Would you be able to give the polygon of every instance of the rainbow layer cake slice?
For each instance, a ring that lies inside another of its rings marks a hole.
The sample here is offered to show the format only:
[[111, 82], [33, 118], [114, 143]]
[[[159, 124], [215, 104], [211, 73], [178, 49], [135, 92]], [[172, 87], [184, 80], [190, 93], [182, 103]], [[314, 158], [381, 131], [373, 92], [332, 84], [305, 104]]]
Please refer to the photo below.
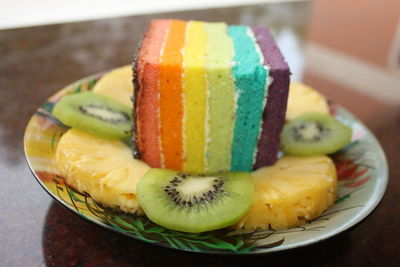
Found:
[[165, 20], [152, 20], [149, 25], [135, 59], [134, 70], [135, 95], [134, 99], [135, 113], [136, 143], [140, 157], [152, 167], [165, 168], [195, 172], [236, 171], [250, 171], [256, 168], [273, 164], [276, 160], [279, 147], [279, 136], [284, 122], [290, 76], [290, 72], [287, 64], [268, 30], [260, 27], [251, 28], [239, 25], [229, 26], [224, 23], [211, 23], [195, 21]]

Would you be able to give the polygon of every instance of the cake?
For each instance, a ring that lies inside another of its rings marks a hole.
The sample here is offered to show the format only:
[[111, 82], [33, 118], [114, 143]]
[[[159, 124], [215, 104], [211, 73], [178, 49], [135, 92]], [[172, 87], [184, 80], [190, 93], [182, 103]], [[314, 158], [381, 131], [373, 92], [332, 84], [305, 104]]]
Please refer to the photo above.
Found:
[[266, 28], [237, 25], [228, 26], [224, 23], [211, 23], [195, 21], [170, 20], [151, 20], [135, 57], [134, 70], [134, 124], [135, 132], [134, 143], [140, 158], [152, 167], [198, 172], [235, 171], [248, 171], [273, 164], [276, 160], [279, 147], [279, 136], [284, 123], [290, 77], [290, 71], [270, 32]]

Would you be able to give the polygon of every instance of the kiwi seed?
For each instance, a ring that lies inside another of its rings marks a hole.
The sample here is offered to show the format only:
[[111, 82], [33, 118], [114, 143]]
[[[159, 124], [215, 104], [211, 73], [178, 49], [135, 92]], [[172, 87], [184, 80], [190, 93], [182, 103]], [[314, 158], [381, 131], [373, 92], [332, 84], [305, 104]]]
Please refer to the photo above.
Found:
[[181, 173], [179, 173], [164, 187], [164, 191], [173, 202], [178, 206], [186, 206], [190, 207], [198, 205], [204, 205], [209, 202], [213, 201], [215, 199], [219, 198], [219, 196], [223, 194], [228, 194], [223, 190], [224, 182], [222, 177], [215, 177], [207, 190], [191, 195], [182, 193], [179, 193], [179, 185], [185, 182], [189, 175]]
[[86, 115], [89, 116], [96, 118], [100, 120], [114, 124], [122, 123], [130, 120], [130, 118], [126, 113], [107, 107], [98, 105], [90, 104], [88, 105], [81, 105], [78, 107], [81, 112]]

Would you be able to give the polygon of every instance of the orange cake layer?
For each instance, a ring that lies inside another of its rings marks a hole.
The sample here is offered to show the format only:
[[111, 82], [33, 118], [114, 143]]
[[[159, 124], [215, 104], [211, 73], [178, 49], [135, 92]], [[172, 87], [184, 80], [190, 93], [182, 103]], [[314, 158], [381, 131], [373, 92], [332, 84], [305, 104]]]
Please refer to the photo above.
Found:
[[143, 160], [153, 167], [157, 167], [161, 166], [161, 158], [159, 140], [159, 85], [158, 80], [159, 74], [160, 52], [165, 41], [167, 30], [170, 24], [170, 20], [153, 20], [150, 24], [142, 43], [138, 58], [137, 67], [137, 78], [140, 84], [146, 87], [146, 90], [137, 90], [137, 105], [141, 106], [141, 109], [137, 109], [137, 125], [138, 147], [141, 152]]
[[186, 23], [178, 20], [172, 20], [168, 32], [173, 34], [168, 34], [163, 53], [161, 57], [159, 81], [160, 89], [160, 131], [161, 151], [163, 162], [162, 166], [166, 168], [179, 170], [182, 169], [183, 151], [182, 129], [183, 117], [183, 97], [182, 78], [183, 70], [182, 61], [183, 63], [182, 51], [185, 41]]

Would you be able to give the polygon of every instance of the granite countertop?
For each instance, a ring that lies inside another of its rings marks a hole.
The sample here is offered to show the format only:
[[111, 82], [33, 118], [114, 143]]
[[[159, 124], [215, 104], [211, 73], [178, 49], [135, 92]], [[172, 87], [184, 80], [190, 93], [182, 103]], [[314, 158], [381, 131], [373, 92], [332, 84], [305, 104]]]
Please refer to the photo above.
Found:
[[[41, 188], [32, 175], [26, 163], [23, 148], [23, 137], [25, 128], [32, 114], [48, 97], [66, 85], [90, 74], [128, 64], [132, 61], [134, 48], [149, 19], [157, 17], [173, 17], [185, 19], [220, 20], [230, 23], [266, 23], [276, 32], [288, 28], [300, 44], [304, 42], [310, 8], [310, 2], [299, 2], [242, 7], [162, 14], [151, 16], [138, 16], [0, 31], [0, 139], [1, 143], [0, 164], [1, 173], [0, 186], [0, 266], [121, 266], [186, 265], [195, 266], [240, 265], [291, 266], [297, 264], [332, 266], [345, 265], [363, 266], [367, 264], [374, 266], [394, 266], [400, 264], [400, 207], [399, 203], [400, 187], [400, 109], [350, 90], [346, 90], [313, 75], [304, 75], [306, 83], [320, 86], [331, 100], [341, 103], [362, 120], [376, 136], [383, 147], [389, 161], [390, 181], [385, 197], [375, 211], [361, 223], [346, 232], [314, 245], [268, 255], [240, 256], [201, 255], [177, 251], [151, 245], [116, 234], [84, 220], [59, 205]], [[287, 18], [281, 14], [290, 14]]]

